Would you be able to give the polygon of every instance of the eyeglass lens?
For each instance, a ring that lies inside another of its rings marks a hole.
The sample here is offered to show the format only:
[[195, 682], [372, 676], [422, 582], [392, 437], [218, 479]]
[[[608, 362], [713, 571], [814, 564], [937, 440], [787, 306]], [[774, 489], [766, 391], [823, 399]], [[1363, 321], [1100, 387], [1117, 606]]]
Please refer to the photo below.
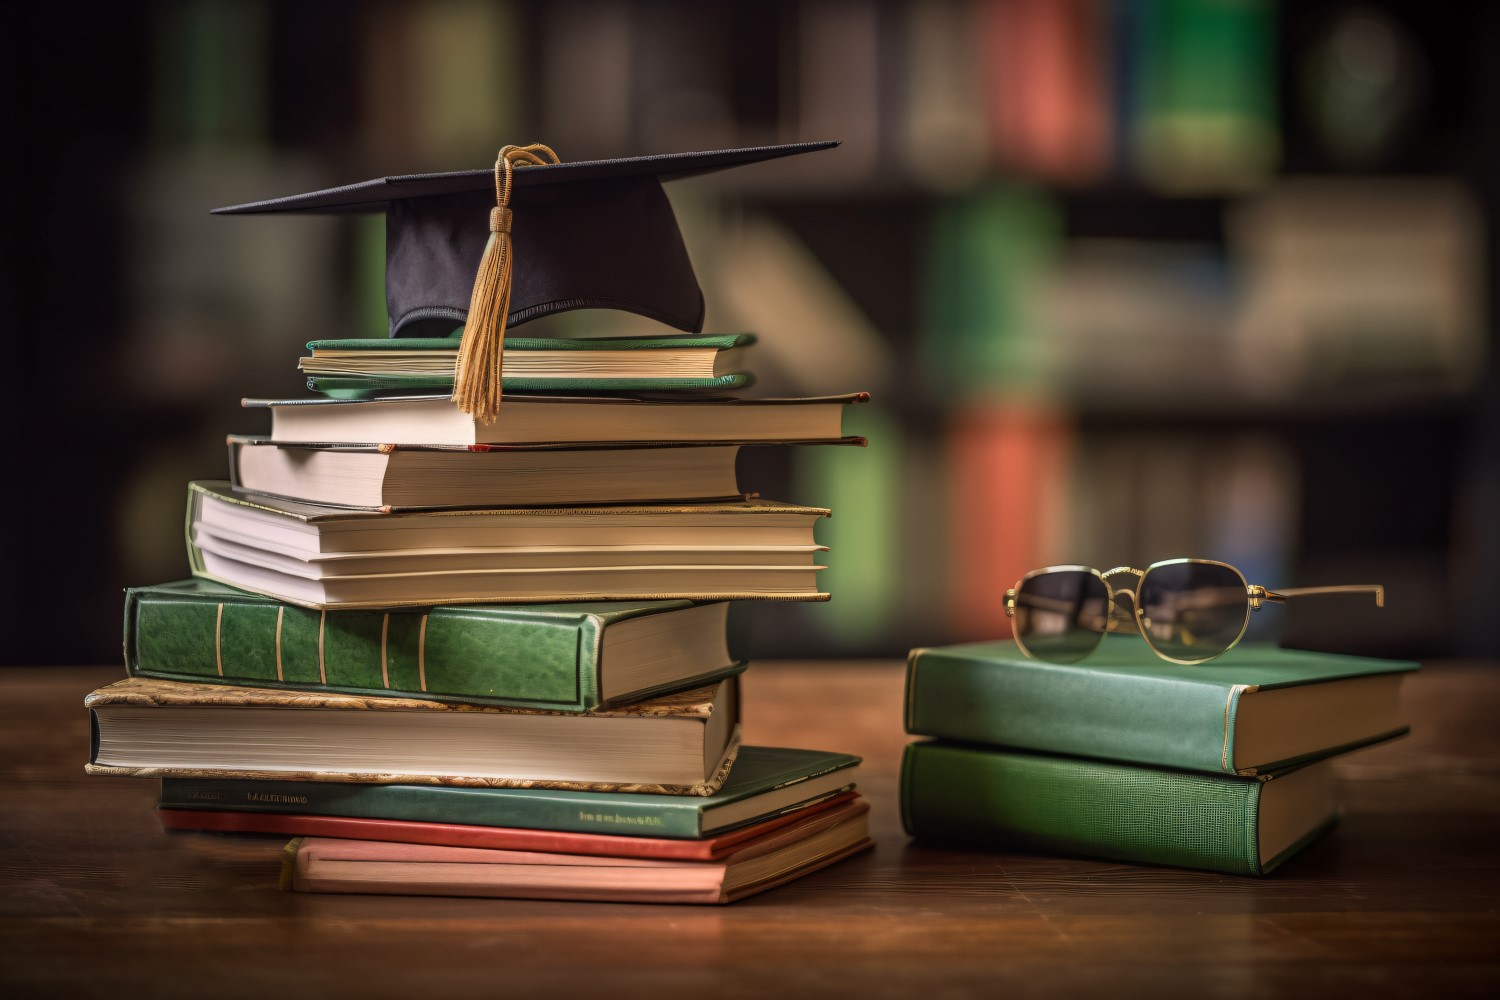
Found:
[[1036, 575], [1022, 582], [1017, 591], [1013, 626], [1017, 637], [1027, 652], [1038, 659], [1060, 663], [1072, 663], [1083, 659], [1097, 647], [1107, 627], [1109, 608], [1108, 589], [1097, 575], [1084, 571], [1062, 570]]
[[1220, 655], [1235, 643], [1246, 627], [1249, 611], [1246, 582], [1238, 572], [1230, 567], [1208, 563], [1185, 562], [1150, 568], [1141, 581], [1137, 593], [1143, 635], [1159, 653], [1178, 660], [1201, 661]]

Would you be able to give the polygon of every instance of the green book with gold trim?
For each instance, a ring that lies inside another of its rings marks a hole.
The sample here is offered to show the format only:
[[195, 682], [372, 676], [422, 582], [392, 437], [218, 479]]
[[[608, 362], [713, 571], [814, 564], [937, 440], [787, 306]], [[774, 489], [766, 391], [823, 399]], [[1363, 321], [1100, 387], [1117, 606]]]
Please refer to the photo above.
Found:
[[383, 611], [316, 611], [201, 579], [127, 589], [124, 627], [126, 668], [130, 675], [171, 680], [450, 701], [562, 711], [588, 712], [607, 702], [633, 700], [708, 683], [744, 670], [742, 611], [731, 617], [728, 603], [695, 604], [685, 600], [580, 603], [559, 605], [450, 605]]
[[920, 840], [979, 848], [1082, 856], [1211, 870], [1241, 875], [1266, 875], [1335, 823], [1339, 818], [1329, 760], [1249, 777], [1206, 774], [1003, 749], [921, 742], [906, 747], [901, 776], [901, 812], [905, 831]]
[[[557, 338], [508, 337], [505, 342], [503, 389], [508, 392], [543, 392], [585, 394], [687, 391], [722, 392], [749, 387], [755, 379], [742, 369], [747, 349], [756, 342], [753, 334], [649, 337]], [[309, 341], [310, 355], [299, 362], [310, 389], [334, 398], [359, 399], [387, 393], [451, 392], [461, 327], [452, 337], [336, 340]]]
[[905, 716], [908, 733], [957, 741], [1213, 773], [1250, 776], [1372, 743], [1407, 731], [1398, 706], [1401, 681], [1416, 663], [1243, 645], [1206, 664], [1185, 667], [1160, 660], [1137, 636], [1111, 636], [1089, 657], [1078, 664], [1058, 665], [1027, 658], [1008, 640], [911, 651], [908, 663]]

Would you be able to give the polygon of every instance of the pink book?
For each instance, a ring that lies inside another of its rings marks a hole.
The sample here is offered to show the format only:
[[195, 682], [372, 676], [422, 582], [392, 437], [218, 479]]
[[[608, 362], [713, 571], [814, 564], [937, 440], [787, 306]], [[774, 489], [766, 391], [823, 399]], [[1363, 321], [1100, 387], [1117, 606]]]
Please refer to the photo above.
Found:
[[321, 838], [294, 839], [287, 848], [283, 885], [298, 891], [627, 902], [723, 904], [760, 892], [837, 862], [873, 845], [868, 836], [868, 803], [855, 799], [743, 843], [726, 857], [715, 861], [681, 861]]

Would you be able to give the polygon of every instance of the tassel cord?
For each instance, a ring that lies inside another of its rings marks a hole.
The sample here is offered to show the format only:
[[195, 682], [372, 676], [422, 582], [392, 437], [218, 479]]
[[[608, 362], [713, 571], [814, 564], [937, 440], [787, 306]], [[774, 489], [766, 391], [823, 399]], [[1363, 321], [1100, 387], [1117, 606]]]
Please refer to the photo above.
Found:
[[560, 161], [552, 149], [540, 143], [524, 146], [507, 145], [500, 150], [495, 165], [496, 207], [490, 211], [488, 238], [476, 277], [456, 363], [453, 403], [485, 425], [495, 422], [502, 398], [503, 347], [510, 302], [514, 252], [511, 239], [512, 215], [510, 205], [514, 170], [519, 166], [556, 164]]

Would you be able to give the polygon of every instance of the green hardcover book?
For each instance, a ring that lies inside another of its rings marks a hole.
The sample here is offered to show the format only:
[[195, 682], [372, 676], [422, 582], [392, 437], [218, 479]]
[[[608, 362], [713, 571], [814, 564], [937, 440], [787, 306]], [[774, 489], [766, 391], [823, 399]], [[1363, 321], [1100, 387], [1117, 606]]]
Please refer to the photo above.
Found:
[[204, 809], [350, 817], [669, 838], [698, 838], [759, 821], [844, 791], [854, 784], [860, 757], [818, 751], [744, 746], [720, 791], [706, 797], [526, 789], [470, 788], [435, 785], [359, 785], [314, 782], [163, 778], [160, 804], [163, 809]]
[[606, 702], [639, 699], [667, 691], [697, 686], [742, 671], [743, 615], [724, 603], [697, 605], [687, 601], [609, 602], [529, 606], [461, 605], [382, 611], [314, 611], [201, 579], [126, 590], [124, 631], [126, 667], [131, 676], [366, 695], [404, 696], [569, 712], [591, 711]]
[[[752, 334], [711, 336], [673, 336], [646, 338], [506, 338], [502, 386], [508, 392], [631, 393], [665, 391], [715, 392], [742, 389], [754, 383], [753, 376], [737, 369], [744, 363], [745, 350], [756, 341]], [[308, 388], [334, 398], [356, 399], [382, 393], [452, 391], [458, 344], [456, 337], [334, 340], [309, 341], [311, 356], [301, 359], [298, 366], [307, 376]]]
[[1242, 875], [1266, 875], [1337, 821], [1329, 760], [1253, 777], [1209, 775], [1040, 754], [922, 742], [907, 746], [901, 773], [901, 809], [905, 830], [918, 839], [989, 848], [1084, 856], [1212, 870]]
[[[608, 394], [628, 395], [661, 392], [689, 392], [710, 395], [748, 388], [755, 383], [751, 373], [733, 373], [710, 378], [547, 378], [504, 377], [502, 381], [503, 390], [508, 393], [565, 393], [581, 395]], [[454, 379], [450, 376], [418, 375], [343, 376], [309, 375], [304, 383], [308, 389], [334, 399], [361, 400], [378, 396], [404, 394], [419, 395], [451, 391]]]
[[1114, 636], [1082, 664], [1056, 665], [1026, 658], [1012, 641], [1002, 641], [913, 650], [909, 657], [905, 709], [907, 731], [914, 735], [1214, 773], [1251, 775], [1364, 745], [1405, 732], [1398, 706], [1401, 679], [1418, 664], [1244, 645], [1203, 666], [1181, 666], [1158, 659], [1138, 637]]

